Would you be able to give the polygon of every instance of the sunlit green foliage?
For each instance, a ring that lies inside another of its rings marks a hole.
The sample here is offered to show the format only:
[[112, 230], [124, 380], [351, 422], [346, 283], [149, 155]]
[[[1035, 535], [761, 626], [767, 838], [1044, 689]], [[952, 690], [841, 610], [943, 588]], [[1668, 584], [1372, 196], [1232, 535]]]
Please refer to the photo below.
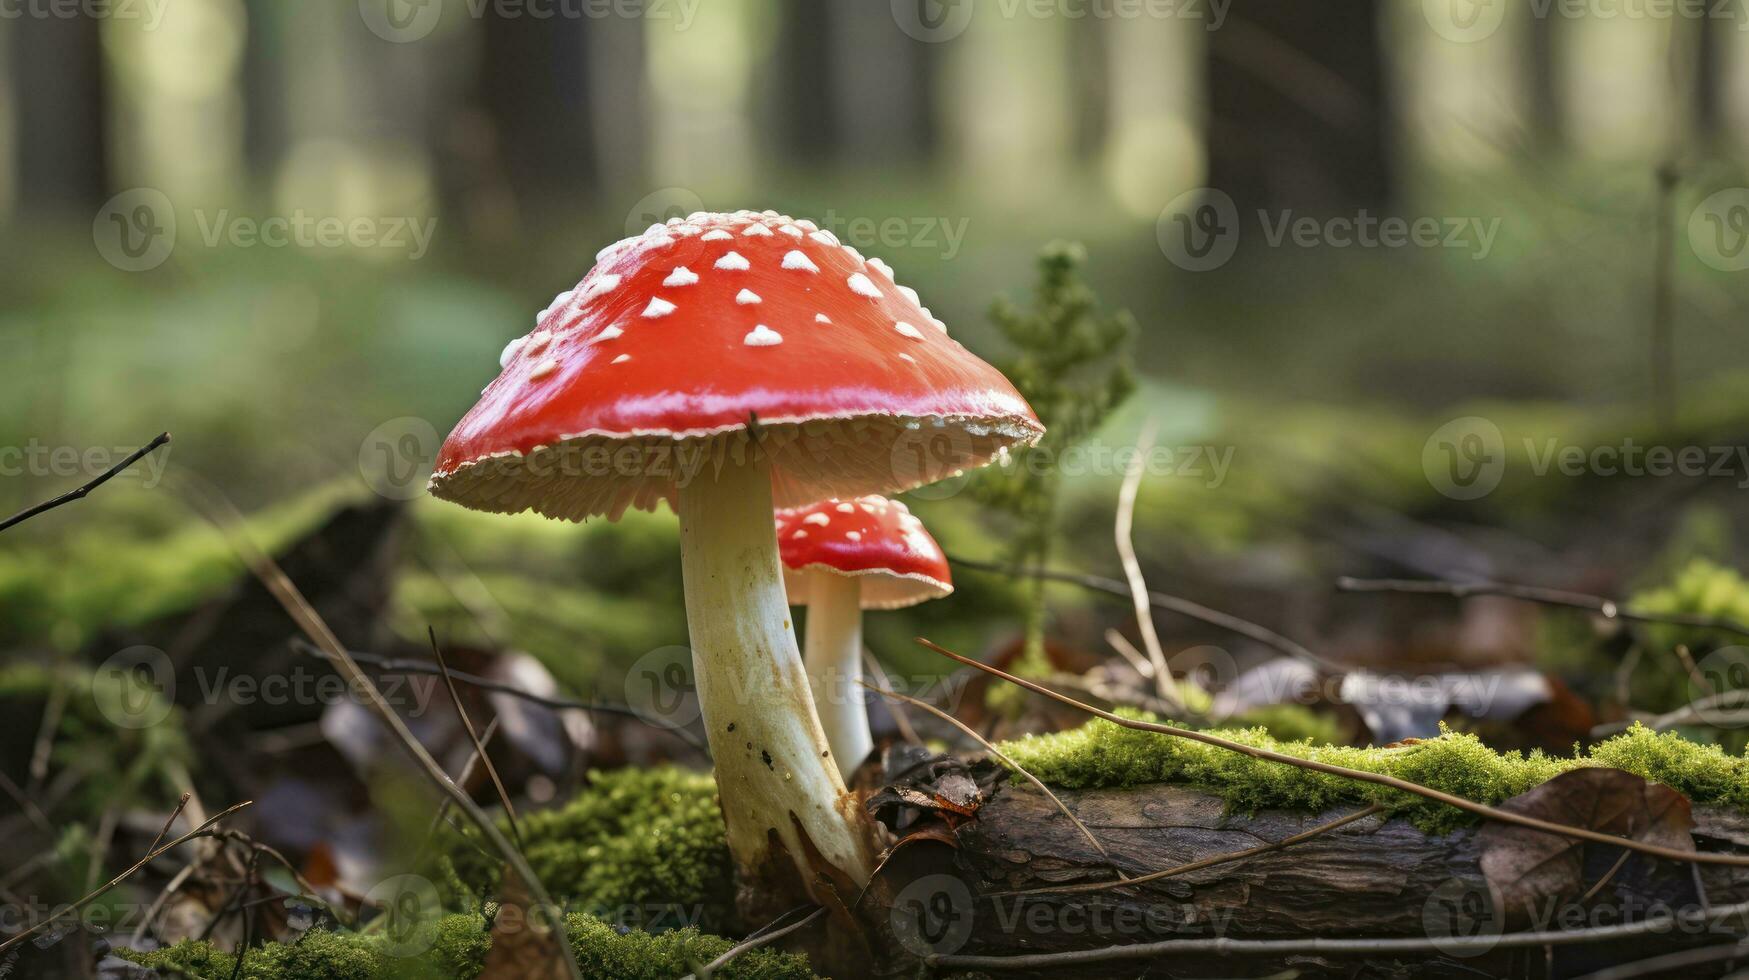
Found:
[[[1678, 572], [1669, 585], [1637, 593], [1628, 603], [1628, 608], [1641, 613], [1703, 616], [1749, 624], [1749, 582], [1737, 571], [1705, 559], [1694, 559]], [[1697, 652], [1725, 643], [1743, 642], [1745, 638], [1733, 633], [1718, 630], [1666, 625], [1647, 626], [1647, 635], [1659, 648], [1668, 649], [1682, 643]]]
[[[1184, 783], [1218, 796], [1242, 813], [1270, 807], [1317, 812], [1338, 805], [1386, 804], [1431, 832], [1445, 831], [1473, 820], [1460, 810], [1393, 789], [1250, 757], [1230, 750], [1157, 733], [1138, 731], [1098, 718], [1079, 728], [1045, 736], [1029, 736], [998, 746], [1019, 765], [1050, 784], [1072, 788], [1117, 787], [1159, 782]], [[1696, 802], [1749, 809], [1749, 760], [1681, 737], [1637, 726], [1571, 758], [1493, 751], [1473, 735], [1446, 731], [1439, 737], [1396, 748], [1361, 748], [1280, 741], [1260, 728], [1225, 730], [1217, 733], [1242, 744], [1363, 771], [1390, 775], [1482, 803], [1495, 805], [1570, 769], [1586, 766], [1611, 766], [1672, 787]]]

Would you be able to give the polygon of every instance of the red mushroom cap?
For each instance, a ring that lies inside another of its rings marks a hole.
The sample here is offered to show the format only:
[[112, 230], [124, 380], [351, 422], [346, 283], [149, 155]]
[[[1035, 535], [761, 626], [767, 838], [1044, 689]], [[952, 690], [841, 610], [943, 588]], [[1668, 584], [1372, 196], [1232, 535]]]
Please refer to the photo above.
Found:
[[910, 289], [896, 284], [886, 263], [864, 257], [809, 221], [745, 211], [678, 218], [602, 250], [595, 268], [538, 317], [536, 330], [505, 348], [501, 373], [443, 443], [431, 482], [432, 494], [478, 509], [512, 513], [531, 508], [549, 516], [579, 520], [671, 500], [678, 481], [722, 459], [725, 449], [754, 437], [772, 461], [774, 501], [781, 506], [911, 488], [987, 462], [1009, 446], [1036, 441], [1044, 427], [1004, 375], [955, 342]]
[[777, 533], [791, 605], [808, 605], [807, 577], [814, 574], [836, 574], [862, 577], [862, 607], [866, 609], [895, 609], [946, 596], [954, 590], [948, 563], [939, 545], [904, 503], [870, 494], [853, 500], [831, 500], [776, 512]]

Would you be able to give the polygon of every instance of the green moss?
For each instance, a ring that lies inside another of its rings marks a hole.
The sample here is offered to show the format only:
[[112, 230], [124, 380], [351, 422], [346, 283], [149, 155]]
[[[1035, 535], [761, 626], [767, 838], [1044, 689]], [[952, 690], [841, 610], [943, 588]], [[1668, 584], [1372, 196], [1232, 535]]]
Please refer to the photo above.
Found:
[[[555, 899], [618, 923], [657, 929], [691, 923], [713, 931], [733, 924], [733, 876], [712, 776], [665, 766], [648, 770], [630, 769], [591, 774], [592, 786], [562, 807], [523, 815], [520, 824], [526, 858]], [[462, 893], [451, 898], [473, 905], [495, 893], [501, 864], [453, 831], [442, 846], [446, 857], [438, 876]]]
[[[1301, 704], [1283, 703], [1257, 707], [1236, 716], [1232, 720], [1237, 727], [1254, 727], [1266, 729], [1273, 737], [1282, 742], [1307, 741], [1316, 744], [1338, 744], [1344, 741], [1340, 723], [1330, 715]], [[1188, 685], [1183, 685], [1191, 690], [1201, 690]]]
[[[271, 943], [249, 950], [240, 976], [249, 980], [454, 980], [478, 976], [491, 945], [486, 919], [477, 913], [445, 916], [436, 923], [432, 947], [416, 955], [395, 956], [382, 936], [313, 930], [293, 943]], [[584, 914], [567, 916], [568, 935], [585, 977], [613, 977], [622, 980], [673, 980], [714, 959], [733, 946], [733, 941], [689, 928], [656, 935], [635, 931], [625, 933]], [[202, 941], [189, 940], [147, 954], [120, 950], [120, 955], [169, 975], [205, 980], [229, 980], [236, 957]], [[722, 980], [816, 980], [801, 956], [762, 949], [743, 954], [714, 975]]]
[[[1240, 813], [1270, 808], [1316, 811], [1336, 806], [1384, 803], [1432, 833], [1448, 830], [1473, 820], [1462, 811], [1396, 790], [1246, 756], [1233, 751], [1160, 734], [1132, 730], [1102, 719], [1076, 729], [1044, 736], [1029, 736], [1000, 746], [1015, 762], [1049, 784], [1073, 788], [1128, 786], [1156, 782], [1186, 783], [1220, 797]], [[1438, 738], [1396, 748], [1362, 748], [1279, 741], [1262, 728], [1227, 730], [1217, 733], [1243, 744], [1345, 767], [1390, 775], [1486, 804], [1496, 804], [1570, 769], [1586, 766], [1615, 767], [1672, 787], [1695, 802], [1749, 809], [1749, 760], [1684, 738], [1637, 726], [1572, 758], [1556, 758], [1541, 753], [1495, 752], [1472, 735], [1446, 731]]]

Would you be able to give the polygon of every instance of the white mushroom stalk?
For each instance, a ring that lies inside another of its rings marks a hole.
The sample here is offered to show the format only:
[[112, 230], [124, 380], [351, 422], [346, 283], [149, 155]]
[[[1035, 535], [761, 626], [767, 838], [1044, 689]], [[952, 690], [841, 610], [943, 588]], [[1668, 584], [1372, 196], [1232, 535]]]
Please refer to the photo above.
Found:
[[678, 497], [684, 589], [696, 684], [727, 829], [728, 843], [744, 882], [770, 876], [780, 856], [771, 852], [780, 843], [810, 894], [817, 872], [844, 886], [862, 886], [872, 874], [873, 848], [867, 817], [847, 790], [818, 719], [796, 641], [771, 524], [773, 496], [768, 462], [762, 458], [736, 462], [731, 452], [720, 470], [709, 467], [679, 487]]
[[808, 624], [803, 658], [820, 720], [841, 776], [846, 780], [872, 750], [873, 742], [867, 712], [866, 691], [858, 684], [862, 678], [862, 635], [861, 580], [858, 576], [821, 572], [810, 576], [808, 603]]

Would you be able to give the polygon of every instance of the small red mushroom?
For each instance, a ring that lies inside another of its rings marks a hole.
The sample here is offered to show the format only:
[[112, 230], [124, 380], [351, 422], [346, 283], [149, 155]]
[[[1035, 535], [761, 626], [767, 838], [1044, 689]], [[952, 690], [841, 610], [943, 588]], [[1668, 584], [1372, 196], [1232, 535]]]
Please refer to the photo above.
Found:
[[953, 591], [948, 563], [938, 544], [904, 503], [873, 494], [850, 500], [835, 499], [777, 512], [777, 537], [790, 604], [807, 606], [810, 612], [802, 657], [814, 695], [816, 709], [841, 774], [847, 780], [874, 747], [867, 716], [867, 692], [859, 685], [862, 675], [862, 609], [898, 609], [945, 596]]
[[866, 820], [830, 759], [794, 637], [771, 523], [774, 505], [795, 506], [829, 497], [901, 491], [989, 461], [1006, 448], [1035, 441], [1044, 431], [1029, 406], [1002, 374], [962, 347], [884, 264], [864, 257], [812, 223], [766, 210], [678, 218], [600, 251], [595, 268], [541, 313], [534, 331], [505, 349], [501, 372], [443, 443], [431, 481], [432, 494], [476, 509], [581, 520], [669, 502], [680, 518], [682, 567], [695, 678], [733, 857], [743, 874], [771, 873], [774, 841], [788, 854], [810, 895], [819, 873], [850, 887], [866, 883], [874, 860]]

